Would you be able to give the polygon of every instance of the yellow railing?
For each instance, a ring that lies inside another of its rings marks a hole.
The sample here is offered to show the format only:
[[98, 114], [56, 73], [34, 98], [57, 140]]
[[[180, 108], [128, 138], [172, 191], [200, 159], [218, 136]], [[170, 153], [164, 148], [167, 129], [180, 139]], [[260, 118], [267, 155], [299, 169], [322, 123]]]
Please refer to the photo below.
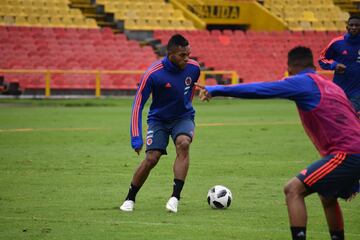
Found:
[[0, 73], [14, 73], [37, 74], [44, 74], [45, 84], [45, 97], [49, 97], [51, 94], [51, 86], [50, 88], [51, 76], [53, 74], [91, 74], [95, 75], [95, 96], [100, 98], [101, 94], [101, 76], [104, 74], [142, 74], [145, 72], [142, 70], [40, 70], [18, 69], [0, 69]]
[[[91, 74], [95, 75], [95, 96], [100, 98], [101, 94], [101, 78], [103, 74], [138, 74], [140, 75], [144, 73], [144, 70], [51, 70], [45, 69], [41, 70], [19, 69], [0, 69], [0, 73], [9, 73], [40, 74], [44, 74], [45, 84], [45, 97], [51, 97], [51, 86], [50, 84], [52, 80], [51, 79], [52, 74]], [[202, 71], [200, 77], [199, 81], [201, 84], [205, 84], [206, 75], [231, 75], [231, 84], [235, 84], [238, 83], [238, 76], [236, 71]], [[139, 79], [140, 81], [140, 76]]]
[[201, 73], [199, 81], [200, 84], [205, 85], [206, 75], [230, 75], [231, 77], [231, 84], [235, 84], [239, 83], [238, 81], [239, 77], [236, 71], [227, 70], [229, 71], [222, 70], [220, 71], [216, 71], [204, 70], [206, 71], [201, 71]]

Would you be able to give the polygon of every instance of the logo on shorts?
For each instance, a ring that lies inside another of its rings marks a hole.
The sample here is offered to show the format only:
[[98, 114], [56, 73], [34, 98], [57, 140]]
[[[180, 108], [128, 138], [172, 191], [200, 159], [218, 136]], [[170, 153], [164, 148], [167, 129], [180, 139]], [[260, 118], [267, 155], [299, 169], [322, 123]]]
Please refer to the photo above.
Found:
[[185, 85], [187, 86], [191, 85], [192, 81], [191, 77], [187, 77], [185, 80]]
[[152, 138], [147, 138], [146, 143], [147, 145], [151, 145], [153, 142]]
[[307, 173], [307, 169], [305, 169], [301, 171], [300, 174], [301, 174], [305, 176]]

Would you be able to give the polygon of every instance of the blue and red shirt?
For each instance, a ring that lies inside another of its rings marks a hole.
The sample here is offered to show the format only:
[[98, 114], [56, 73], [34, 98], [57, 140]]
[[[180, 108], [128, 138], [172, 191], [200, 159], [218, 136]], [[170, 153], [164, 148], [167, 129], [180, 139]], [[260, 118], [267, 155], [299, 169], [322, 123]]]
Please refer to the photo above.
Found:
[[227, 96], [241, 98], [259, 99], [272, 98], [281, 98], [293, 100], [297, 104], [303, 125], [306, 131], [321, 155], [335, 154], [340, 151], [356, 154], [360, 154], [360, 122], [354, 110], [342, 89], [333, 83], [315, 74], [313, 70], [308, 69], [298, 74], [279, 81], [272, 82], [254, 83], [225, 86], [207, 86], [206, 89], [212, 96]]
[[200, 65], [195, 61], [190, 59], [184, 69], [181, 69], [175, 65], [166, 57], [154, 63], [143, 75], [133, 103], [130, 128], [131, 142], [133, 149], [139, 149], [143, 145], [142, 132], [142, 110], [151, 93], [152, 99], [147, 120], [148, 123], [155, 121], [169, 122], [184, 118], [194, 119], [195, 111], [192, 105], [192, 101], [195, 89], [194, 83], [197, 82], [200, 75]]
[[336, 65], [340, 63], [346, 66], [345, 72], [341, 73], [335, 72], [333, 81], [344, 90], [348, 98], [360, 96], [360, 35], [356, 36], [352, 36], [349, 34], [345, 34], [344, 36], [340, 36], [332, 40], [325, 49], [321, 52], [320, 56], [319, 61], [320, 66], [325, 70], [335, 70]]

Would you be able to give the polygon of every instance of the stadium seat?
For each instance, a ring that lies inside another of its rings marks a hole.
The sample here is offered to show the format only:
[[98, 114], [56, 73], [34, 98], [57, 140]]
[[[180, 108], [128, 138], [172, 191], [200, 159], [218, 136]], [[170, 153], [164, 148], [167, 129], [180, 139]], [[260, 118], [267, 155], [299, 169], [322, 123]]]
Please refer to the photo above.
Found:
[[[41, 70], [45, 69], [80, 70], [92, 69], [107, 70], [127, 70], [132, 69], [136, 70], [148, 68], [152, 62], [156, 61], [156, 56], [151, 47], [142, 47], [135, 41], [129, 41], [124, 34], [119, 34], [115, 35], [110, 28], [101, 29], [64, 28], [60, 27], [55, 28], [29, 27], [8, 27], [0, 27], [0, 40], [2, 43], [0, 46], [0, 69], [37, 69]], [[51, 86], [58, 89], [95, 89], [95, 76], [84, 74], [53, 74]], [[39, 84], [38, 79], [32, 78], [28, 81], [24, 83], [20, 82], [23, 88], [44, 89], [44, 80], [42, 76], [43, 83]], [[113, 89], [121, 89], [120, 86], [110, 85], [104, 82]], [[136, 82], [127, 84], [126, 89], [131, 85], [133, 90], [138, 78]], [[52, 20], [56, 19], [60, 21], [61, 17], [51, 17]], [[27, 74], [18, 74], [17, 76], [27, 76]], [[10, 74], [7, 78], [14, 79]], [[116, 74], [117, 77], [122, 76]]]

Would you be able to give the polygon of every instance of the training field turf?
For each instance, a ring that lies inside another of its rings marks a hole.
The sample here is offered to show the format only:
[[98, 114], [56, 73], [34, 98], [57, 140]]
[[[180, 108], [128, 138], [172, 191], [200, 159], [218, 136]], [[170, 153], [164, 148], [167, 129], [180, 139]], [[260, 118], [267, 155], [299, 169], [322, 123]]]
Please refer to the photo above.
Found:
[[[177, 215], [165, 212], [165, 204], [172, 191], [172, 165], [174, 158], [174, 149], [172, 145], [168, 148], [169, 156], [164, 156], [153, 171], [137, 197], [136, 210], [131, 213], [120, 212], [118, 208], [126, 194], [134, 169], [144, 156], [143, 151], [139, 158], [132, 150], [129, 141], [129, 124], [132, 99], [50, 100], [0, 100], [0, 239], [66, 239], [177, 240], [210, 240], [229, 239], [252, 240], [275, 240], [290, 239], [286, 206], [282, 190], [284, 183], [319, 156], [301, 127], [294, 104], [284, 100], [258, 100], [214, 99], [207, 104], [194, 99], [194, 105], [197, 111], [195, 138], [191, 148], [191, 164]], [[323, 211], [317, 196], [313, 195], [307, 199], [309, 221], [308, 226], [308, 240], [324, 240], [329, 239]], [[341, 201], [345, 218], [347, 240], [360, 240], [360, 197], [349, 203]], [[206, 201], [207, 191], [215, 184], [222, 184], [231, 189], [234, 198], [231, 207], [226, 210], [211, 210]], [[147, 107], [142, 114], [146, 120]]]

